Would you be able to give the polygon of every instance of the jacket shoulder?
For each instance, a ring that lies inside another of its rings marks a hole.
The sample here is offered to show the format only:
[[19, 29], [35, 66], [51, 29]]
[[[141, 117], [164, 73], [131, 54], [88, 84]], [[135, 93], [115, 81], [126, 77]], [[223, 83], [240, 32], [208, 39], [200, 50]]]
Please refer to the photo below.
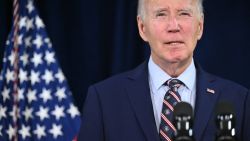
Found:
[[224, 91], [228, 91], [226, 92], [231, 93], [240, 94], [238, 93], [244, 94], [244, 95], [248, 93], [249, 89], [248, 89], [242, 85], [238, 83], [228, 79], [223, 78], [219, 76], [214, 75], [209, 73], [206, 74], [210, 76], [210, 77], [214, 77], [216, 81], [215, 80], [215, 84], [219, 87]]
[[147, 74], [147, 64], [148, 63], [144, 62], [135, 68], [131, 70], [126, 71], [122, 73], [117, 74], [99, 82], [93, 85], [92, 86], [96, 87], [94, 88], [109, 89], [117, 89], [125, 86], [130, 82], [137, 78], [138, 76], [145, 75], [146, 78], [148, 76], [144, 74]]

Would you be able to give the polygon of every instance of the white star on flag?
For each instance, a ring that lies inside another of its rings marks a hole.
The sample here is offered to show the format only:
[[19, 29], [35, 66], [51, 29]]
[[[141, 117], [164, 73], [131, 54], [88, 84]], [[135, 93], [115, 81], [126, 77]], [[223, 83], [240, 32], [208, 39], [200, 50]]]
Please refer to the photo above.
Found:
[[45, 130], [45, 126], [42, 126], [38, 124], [37, 123], [36, 128], [33, 132], [36, 136], [37, 134], [37, 137], [40, 141], [41, 138], [46, 136]]
[[15, 122], [17, 119], [17, 117], [20, 117], [19, 111], [17, 114], [15, 110], [17, 109], [17, 106], [15, 104], [12, 109], [9, 113], [9, 117], [10, 115], [14, 120]]
[[42, 91], [42, 92], [39, 97], [42, 98], [44, 103], [48, 102], [47, 101], [52, 99], [51, 92], [50, 90], [44, 88]]
[[19, 87], [18, 92], [18, 99], [19, 101], [24, 99], [24, 94], [23, 96], [24, 92], [24, 89], [20, 89]]
[[21, 29], [24, 27], [26, 27], [27, 17], [23, 16], [25, 17], [22, 17], [20, 18], [19, 27]]
[[4, 86], [4, 90], [2, 92], [3, 101], [5, 102], [7, 99], [10, 99], [9, 93], [10, 95], [10, 90], [5, 87]]
[[26, 71], [22, 69], [20, 69], [19, 74], [19, 79], [22, 84], [23, 81], [27, 81], [28, 79], [27, 75], [28, 75]]
[[20, 128], [19, 133], [22, 137], [22, 139], [26, 139], [26, 137], [30, 137], [31, 136], [30, 131], [30, 127], [28, 126], [22, 125], [21, 130]]
[[33, 69], [31, 72], [30, 81], [31, 79], [31, 84], [34, 85], [35, 83], [39, 83], [40, 81], [40, 77], [39, 79], [40, 73], [39, 72], [35, 72]]
[[52, 134], [54, 139], [55, 139], [59, 136], [62, 136], [63, 134], [61, 130], [62, 128], [62, 126], [60, 125], [53, 124], [52, 127], [53, 128], [49, 130], [49, 134], [50, 132]]
[[38, 113], [37, 111], [36, 114], [39, 118], [40, 117], [41, 122], [42, 121], [46, 118], [49, 118], [49, 113], [48, 115], [49, 109], [47, 108], [43, 108], [45, 107], [40, 106]]
[[65, 78], [61, 70], [59, 70], [55, 76], [58, 80], [61, 84], [65, 79]]
[[8, 135], [10, 141], [15, 135], [15, 129], [10, 125], [9, 124], [8, 130], [6, 132]]
[[33, 108], [26, 107], [24, 111], [23, 112], [24, 117], [25, 115], [25, 120], [28, 121], [28, 120], [33, 118], [33, 113], [32, 115], [33, 109]]
[[25, 46], [30, 47], [31, 47], [32, 43], [31, 45], [31, 38], [32, 40], [31, 36], [27, 36], [24, 40], [25, 44]]
[[18, 45], [21, 45], [23, 42], [23, 35], [22, 34], [18, 36]]
[[2, 107], [4, 106], [0, 105], [0, 121], [2, 118], [6, 118], [7, 117], [6, 113], [7, 109], [7, 107]]
[[47, 62], [49, 66], [50, 64], [55, 62], [54, 53], [52, 52], [46, 51], [45, 58], [45, 59]]
[[32, 101], [36, 101], [37, 99], [36, 94], [36, 90], [33, 90], [29, 89], [27, 95], [28, 102], [31, 103]]
[[35, 44], [37, 48], [40, 48], [43, 44], [42, 37], [39, 35], [37, 35], [35, 41], [34, 39], [33, 44]]
[[8, 60], [10, 61], [11, 65], [13, 65], [15, 60], [15, 54], [12, 50], [10, 57], [9, 55]]
[[34, 64], [36, 68], [39, 64], [42, 64], [42, 54], [36, 53], [34, 53], [34, 55], [32, 59], [31, 60]]
[[57, 120], [58, 120], [63, 117], [65, 116], [64, 111], [64, 107], [63, 106], [59, 107], [60, 106], [56, 105], [54, 110], [52, 111], [52, 115], [54, 115], [56, 119]]
[[29, 0], [28, 3], [29, 4], [25, 7], [27, 8], [29, 13], [30, 13], [34, 10], [34, 6], [33, 1]]
[[59, 100], [60, 101], [62, 101], [62, 99], [66, 98], [65, 89], [66, 88], [57, 88], [56, 94], [55, 94]]
[[8, 84], [10, 81], [14, 81], [14, 72], [9, 70], [9, 68], [6, 73], [6, 79]]
[[27, 19], [26, 26], [26, 30], [29, 31], [29, 30], [34, 28], [33, 23], [34, 19]]
[[67, 111], [71, 116], [73, 118], [79, 115], [80, 115], [80, 114], [76, 107], [72, 104], [71, 104], [69, 109]]
[[35, 21], [36, 26], [38, 29], [46, 27], [45, 26], [43, 22], [40, 18], [41, 17], [36, 16]]
[[45, 80], [45, 83], [48, 84], [52, 81], [54, 80], [53, 73], [51, 71], [47, 70], [45, 70], [45, 73], [42, 77], [43, 80]]
[[28, 63], [28, 56], [25, 52], [20, 58], [20, 59], [22, 62], [24, 66]]

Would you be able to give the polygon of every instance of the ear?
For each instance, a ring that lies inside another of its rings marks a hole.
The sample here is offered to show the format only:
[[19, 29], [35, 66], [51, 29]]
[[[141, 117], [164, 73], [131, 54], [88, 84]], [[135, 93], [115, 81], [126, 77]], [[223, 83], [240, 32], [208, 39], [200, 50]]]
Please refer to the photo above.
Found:
[[145, 33], [145, 24], [141, 16], [137, 16], [137, 22], [139, 33], [142, 39], [147, 42], [148, 41]]
[[197, 35], [198, 33], [198, 40], [200, 40], [202, 36], [204, 27], [204, 15], [202, 15], [199, 20], [198, 30]]

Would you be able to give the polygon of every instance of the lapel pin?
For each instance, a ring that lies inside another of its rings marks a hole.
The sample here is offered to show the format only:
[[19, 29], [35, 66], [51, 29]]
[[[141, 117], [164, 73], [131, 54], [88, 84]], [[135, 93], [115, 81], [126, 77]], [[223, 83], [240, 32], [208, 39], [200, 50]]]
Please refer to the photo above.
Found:
[[210, 94], [215, 94], [215, 91], [212, 89], [207, 88], [207, 92], [212, 93]]

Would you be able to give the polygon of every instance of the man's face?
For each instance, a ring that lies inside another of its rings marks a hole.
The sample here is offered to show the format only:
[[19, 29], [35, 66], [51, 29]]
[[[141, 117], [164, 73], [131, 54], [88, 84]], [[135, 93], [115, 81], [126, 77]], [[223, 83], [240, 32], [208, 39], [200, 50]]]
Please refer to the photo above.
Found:
[[144, 19], [138, 18], [138, 26], [141, 37], [150, 44], [151, 50], [151, 55], [153, 59], [157, 64], [168, 63], [187, 63], [191, 62], [194, 50], [198, 40], [201, 38], [203, 30], [203, 16], [199, 12], [197, 8], [197, 0], [145, 0], [145, 14], [146, 14]]

